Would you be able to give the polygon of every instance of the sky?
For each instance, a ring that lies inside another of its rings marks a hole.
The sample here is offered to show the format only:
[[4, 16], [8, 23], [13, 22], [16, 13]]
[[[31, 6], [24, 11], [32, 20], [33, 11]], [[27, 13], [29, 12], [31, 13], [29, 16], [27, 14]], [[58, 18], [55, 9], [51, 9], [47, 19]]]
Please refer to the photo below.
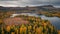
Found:
[[52, 5], [56, 7], [60, 7], [60, 0], [0, 0], [0, 6], [9, 7], [18, 7], [31, 6], [35, 6], [48, 5]]

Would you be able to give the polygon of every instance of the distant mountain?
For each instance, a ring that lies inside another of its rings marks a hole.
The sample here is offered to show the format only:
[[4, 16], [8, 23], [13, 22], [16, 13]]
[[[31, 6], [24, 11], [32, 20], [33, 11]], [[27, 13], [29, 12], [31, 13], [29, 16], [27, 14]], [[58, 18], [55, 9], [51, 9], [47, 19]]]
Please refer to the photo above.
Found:
[[55, 10], [56, 8], [54, 6], [50, 5], [46, 5], [42, 6], [36, 6], [40, 9], [45, 10]]
[[60, 10], [60, 8], [56, 8], [52, 5], [43, 5], [45, 6], [40, 6], [28, 7], [4, 7], [0, 6], [0, 10], [12, 10], [16, 11], [25, 10], [37, 10], [35, 9], [40, 10]]

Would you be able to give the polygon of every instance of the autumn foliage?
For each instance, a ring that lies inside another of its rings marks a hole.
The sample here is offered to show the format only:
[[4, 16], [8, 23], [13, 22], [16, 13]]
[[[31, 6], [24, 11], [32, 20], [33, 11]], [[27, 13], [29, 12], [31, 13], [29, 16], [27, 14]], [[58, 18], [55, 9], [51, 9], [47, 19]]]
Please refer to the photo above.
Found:
[[20, 25], [5, 25], [0, 27], [0, 34], [58, 34], [57, 30], [53, 27], [55, 26], [52, 26], [48, 20], [43, 20], [39, 17], [30, 16], [26, 16], [22, 17], [24, 16], [22, 15], [18, 16], [15, 17], [18, 17], [23, 18], [25, 20], [29, 21], [29, 24], [25, 24], [23, 23]]

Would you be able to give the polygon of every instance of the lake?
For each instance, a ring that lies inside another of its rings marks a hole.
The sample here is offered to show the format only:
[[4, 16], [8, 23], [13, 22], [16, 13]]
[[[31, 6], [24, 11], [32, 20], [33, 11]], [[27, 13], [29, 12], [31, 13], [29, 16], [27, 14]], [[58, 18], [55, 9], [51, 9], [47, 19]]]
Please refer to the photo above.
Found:
[[60, 18], [56, 17], [47, 17], [44, 15], [40, 15], [41, 19], [49, 20], [52, 25], [59, 30], [60, 30]]
[[19, 13], [15, 14], [11, 14], [13, 15], [10, 17], [14, 17], [18, 15], [26, 15], [30, 16], [41, 17], [41, 19], [49, 20], [54, 27], [59, 30], [60, 30], [60, 18], [56, 17], [48, 17], [44, 15], [38, 15], [34, 13], [22, 13], [18, 14]]

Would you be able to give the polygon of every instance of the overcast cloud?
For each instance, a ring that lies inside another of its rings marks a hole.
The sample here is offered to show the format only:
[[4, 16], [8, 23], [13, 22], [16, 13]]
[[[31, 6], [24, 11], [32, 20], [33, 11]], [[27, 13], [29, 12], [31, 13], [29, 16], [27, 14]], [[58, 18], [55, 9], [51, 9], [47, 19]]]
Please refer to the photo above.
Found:
[[22, 6], [32, 6], [43, 5], [47, 5], [52, 4], [50, 5], [58, 6], [59, 8], [60, 4], [60, 0], [0, 0], [0, 6], [10, 7], [11, 5], [11, 7]]

